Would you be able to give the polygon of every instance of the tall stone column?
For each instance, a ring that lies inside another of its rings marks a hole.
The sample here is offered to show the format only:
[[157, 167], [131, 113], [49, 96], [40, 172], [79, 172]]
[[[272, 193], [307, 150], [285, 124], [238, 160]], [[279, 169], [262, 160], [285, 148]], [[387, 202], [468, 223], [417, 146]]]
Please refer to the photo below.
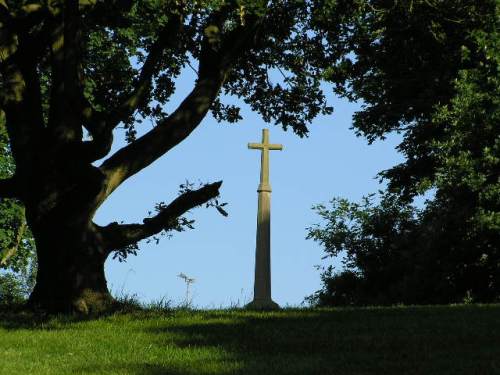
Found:
[[280, 307], [272, 300], [271, 293], [271, 270], [270, 247], [270, 238], [271, 234], [270, 227], [270, 221], [271, 187], [269, 181], [269, 150], [283, 150], [283, 145], [269, 143], [269, 129], [263, 129], [262, 134], [262, 143], [248, 143], [249, 149], [257, 149], [261, 150], [261, 164], [260, 183], [258, 189], [258, 207], [257, 220], [256, 243], [254, 298], [247, 306], [247, 308], [254, 309], [277, 309]]

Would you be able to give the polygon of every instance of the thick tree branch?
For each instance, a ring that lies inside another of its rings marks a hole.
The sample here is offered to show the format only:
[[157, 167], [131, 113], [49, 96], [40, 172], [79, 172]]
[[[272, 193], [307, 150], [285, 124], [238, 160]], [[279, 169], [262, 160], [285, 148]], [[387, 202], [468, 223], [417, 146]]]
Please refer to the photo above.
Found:
[[[0, 70], [5, 69], [8, 65], [16, 64], [13, 60], [18, 55], [22, 61], [23, 58], [32, 59], [38, 63], [41, 59], [42, 54], [46, 51], [50, 41], [51, 16], [47, 9], [44, 8], [40, 10], [29, 14], [23, 17], [12, 18], [4, 24], [0, 23]], [[23, 46], [20, 45], [20, 39], [24, 39]], [[36, 25], [42, 26], [36, 29], [31, 29]]]
[[[64, 14], [64, 85], [65, 93], [68, 98], [69, 103], [75, 106], [70, 108], [80, 109], [80, 94], [82, 90], [80, 85], [81, 79], [81, 35], [80, 15], [79, 11], [78, 0], [65, 0], [66, 6]], [[75, 120], [71, 117], [68, 117], [68, 113], [72, 112], [67, 107], [65, 112], [66, 116], [65, 121], [75, 121], [79, 129], [81, 126], [80, 116], [77, 115]]]
[[106, 189], [103, 193], [102, 200], [125, 180], [152, 163], [188, 136], [198, 125], [204, 117], [222, 85], [225, 72], [215, 71], [212, 75], [200, 78], [193, 90], [173, 114], [157, 126], [134, 142], [120, 150], [104, 162], [100, 168], [107, 177]]
[[158, 71], [159, 65], [164, 51], [170, 49], [175, 49], [180, 42], [180, 36], [182, 29], [182, 13], [180, 11], [169, 15], [169, 21], [159, 33], [156, 40], [151, 47], [147, 57], [142, 67], [140, 75], [134, 86], [133, 92], [123, 98], [121, 106], [112, 113], [108, 122], [108, 126], [114, 128], [122, 121], [129, 117], [141, 105], [151, 88], [151, 81], [153, 77]]
[[0, 0], [0, 22], [4, 23], [5, 22], [11, 19], [11, 15], [9, 11], [9, 9], [5, 1], [6, 0]]
[[37, 68], [38, 60], [39, 57], [37, 48], [32, 48], [40, 40], [27, 37], [21, 36], [20, 41], [21, 42], [18, 60], [17, 66], [18, 65], [23, 75], [26, 86], [26, 91], [24, 95], [24, 105], [26, 110], [30, 112], [31, 126], [35, 135], [39, 136], [43, 128], [44, 120], [43, 120], [42, 97], [39, 75]]
[[[36, 152], [41, 141], [42, 143], [43, 122], [41, 102], [40, 86], [36, 69], [36, 59], [29, 55], [29, 51], [26, 49], [27, 55], [19, 56], [20, 51], [16, 52], [16, 56], [13, 59], [13, 64], [9, 64], [1, 69], [1, 72], [5, 87], [0, 98], [1, 100], [0, 106], [5, 113], [6, 123], [13, 154], [16, 161], [16, 166], [18, 174], [20, 178], [29, 178], [29, 171], [37, 157]], [[21, 39], [22, 44], [25, 42]]]
[[5, 114], [6, 124], [19, 178], [29, 178], [32, 162], [37, 159], [36, 152], [38, 145], [42, 142], [43, 122], [40, 85], [38, 77], [37, 66], [41, 49], [38, 42], [40, 42], [35, 33], [28, 33], [21, 30], [17, 35], [11, 29], [7, 29], [2, 26], [0, 30], [0, 74], [2, 81], [2, 89], [0, 93], [0, 107]]
[[208, 184], [197, 190], [188, 191], [179, 196], [155, 216], [151, 218], [147, 218], [143, 220], [143, 224], [130, 224], [120, 225], [116, 223], [112, 223], [100, 229], [104, 240], [105, 246], [110, 252], [117, 249], [123, 248], [165, 230], [173, 229], [176, 225], [179, 217], [191, 209], [201, 205], [218, 196], [222, 181]]
[[[2, 14], [2, 18], [0, 18], [0, 69], [2, 70], [6, 68], [10, 62], [12, 57], [18, 49], [18, 37], [9, 26], [10, 20], [10, 14]], [[6, 13], [8, 8], [4, 8], [0, 3], [0, 12], [3, 8]]]
[[63, 144], [81, 142], [82, 136], [81, 120], [80, 81], [81, 62], [80, 49], [80, 17], [78, 0], [65, 0], [62, 11], [57, 17], [57, 22], [54, 23], [51, 35], [51, 62], [52, 84], [50, 103], [49, 126], [52, 130], [55, 140]]
[[202, 121], [219, 92], [230, 69], [237, 58], [249, 48], [259, 26], [259, 21], [233, 31], [221, 46], [216, 46], [217, 42], [212, 42], [206, 36], [200, 56], [199, 71], [199, 76], [194, 88], [173, 114], [160, 123], [150, 131], [132, 143], [118, 151], [104, 162], [100, 168], [107, 177], [106, 183], [102, 192], [97, 198], [97, 203], [101, 202], [119, 186], [125, 180], [149, 165], [185, 139]]
[[[33, 27], [44, 23], [49, 18], [50, 13], [46, 7], [39, 4], [27, 4], [15, 13], [10, 13], [5, 2], [0, 1], [0, 64], [4, 64], [8, 61], [8, 57], [13, 55], [17, 48], [11, 48], [16, 46], [17, 36], [21, 34], [26, 34], [37, 35], [41, 33], [32, 30]], [[45, 47], [45, 43], [41, 43], [43, 39], [39, 39], [29, 47], [39, 50]]]
[[120, 106], [107, 114], [94, 111], [91, 105], [83, 97], [82, 100], [86, 103], [83, 107], [84, 125], [91, 135], [93, 139], [88, 142], [84, 142], [82, 149], [83, 158], [93, 161], [97, 160], [107, 155], [111, 148], [113, 138], [112, 131], [120, 122], [125, 120], [132, 115], [137, 108], [141, 105], [147, 96], [151, 88], [151, 82], [154, 75], [158, 73], [159, 67], [164, 51], [176, 48], [180, 41], [180, 33], [182, 29], [182, 12], [180, 11], [170, 14], [168, 23], [160, 31], [147, 56], [133, 90], [129, 93], [123, 96]]

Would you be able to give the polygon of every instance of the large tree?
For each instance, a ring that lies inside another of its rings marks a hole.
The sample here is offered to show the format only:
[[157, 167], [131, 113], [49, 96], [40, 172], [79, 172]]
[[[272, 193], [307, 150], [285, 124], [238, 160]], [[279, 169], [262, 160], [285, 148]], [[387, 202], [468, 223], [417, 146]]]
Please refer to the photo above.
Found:
[[[10, 148], [15, 161], [15, 175], [0, 181], [0, 198], [17, 198], [25, 205], [27, 222], [36, 241], [38, 271], [35, 288], [30, 297], [30, 305], [52, 310], [96, 310], [106, 307], [111, 301], [104, 274], [104, 263], [111, 252], [118, 251], [124, 256], [141, 240], [164, 230], [178, 229], [183, 224], [182, 213], [216, 198], [221, 182], [207, 184], [197, 189], [187, 187], [169, 204], [160, 206], [156, 216], [144, 219], [142, 223], [97, 225], [93, 221], [95, 212], [117, 187], [180, 143], [200, 124], [210, 110], [218, 120], [233, 122], [240, 119], [239, 108], [222, 103], [222, 94], [235, 95], [247, 103], [267, 121], [273, 121], [285, 129], [289, 127], [300, 136], [307, 134], [307, 123], [320, 113], [331, 113], [319, 85], [325, 68], [334, 65], [343, 49], [336, 46], [333, 34], [341, 32], [333, 21], [328, 41], [313, 20], [321, 13], [322, 4], [308, 1], [184, 0], [0, 0], [0, 113], [5, 116]], [[197, 78], [191, 91], [172, 113], [165, 113], [164, 106], [174, 91], [181, 72], [188, 65], [197, 71]], [[114, 131], [118, 126], [126, 128], [127, 145], [110, 155]], [[153, 120], [154, 127], [137, 138], [136, 127], [146, 118]]]
[[[324, 287], [315, 297], [319, 304], [428, 303], [443, 303], [468, 301], [491, 302], [500, 299], [500, 58], [498, 25], [500, 8], [497, 0], [444, 1], [357, 2], [359, 6], [353, 13], [350, 43], [353, 53], [343, 62], [347, 69], [331, 68], [330, 77], [340, 83], [341, 93], [353, 99], [363, 99], [364, 107], [354, 116], [354, 128], [371, 142], [391, 132], [403, 133], [403, 142], [397, 147], [406, 159], [400, 164], [380, 174], [389, 184], [378, 204], [369, 199], [360, 205], [341, 200], [334, 200], [332, 207], [317, 206], [324, 223], [310, 229], [309, 236], [323, 244], [328, 256], [336, 256], [345, 251], [347, 264], [344, 272], [336, 273], [330, 268], [323, 275]], [[430, 198], [420, 210], [412, 205], [412, 199], [425, 192]]]

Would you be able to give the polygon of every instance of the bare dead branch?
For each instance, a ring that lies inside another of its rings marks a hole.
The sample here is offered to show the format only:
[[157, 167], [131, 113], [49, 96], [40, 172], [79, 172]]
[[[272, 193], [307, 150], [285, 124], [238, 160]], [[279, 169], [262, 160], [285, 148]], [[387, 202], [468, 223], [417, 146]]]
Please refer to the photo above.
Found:
[[141, 240], [149, 237], [162, 231], [172, 229], [176, 226], [178, 218], [189, 210], [201, 205], [218, 196], [222, 181], [205, 185], [201, 188], [197, 190], [192, 190], [182, 194], [174, 200], [154, 217], [144, 219], [142, 224], [124, 224], [112, 223], [104, 227], [100, 228], [106, 248], [111, 251], [125, 247], [129, 245], [134, 244]]

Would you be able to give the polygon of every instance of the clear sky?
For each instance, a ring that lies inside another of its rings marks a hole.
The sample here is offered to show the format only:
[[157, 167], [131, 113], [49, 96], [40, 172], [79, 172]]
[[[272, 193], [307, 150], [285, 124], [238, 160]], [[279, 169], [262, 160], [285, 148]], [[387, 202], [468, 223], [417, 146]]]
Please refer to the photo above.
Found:
[[[323, 254], [320, 246], [311, 240], [306, 240], [306, 228], [320, 220], [310, 207], [315, 204], [326, 203], [336, 195], [355, 200], [380, 188], [376, 176], [379, 171], [388, 168], [402, 160], [395, 148], [400, 139], [396, 136], [369, 146], [365, 139], [356, 137], [351, 127], [351, 115], [360, 107], [329, 95], [329, 100], [336, 110], [332, 116], [317, 118], [310, 127], [310, 137], [301, 139], [290, 131], [286, 132], [272, 124], [267, 124], [247, 107], [243, 108], [243, 120], [236, 124], [220, 124], [208, 115], [191, 136], [152, 165], [127, 181], [114, 193], [97, 213], [96, 222], [102, 226], [112, 221], [141, 222], [158, 201], [170, 202], [177, 196], [178, 186], [186, 180], [208, 182], [223, 180], [220, 201], [227, 202], [228, 217], [223, 217], [214, 209], [198, 208], [186, 215], [196, 220], [195, 229], [180, 233], [175, 232], [172, 239], [163, 238], [158, 245], [141, 242], [138, 257], [130, 256], [125, 264], [109, 258], [106, 264], [107, 283], [114, 295], [134, 295], [144, 302], [166, 299], [178, 304], [184, 301], [186, 289], [184, 281], [177, 276], [181, 272], [196, 280], [191, 288], [193, 306], [204, 308], [216, 308], [247, 303], [253, 298], [253, 287], [257, 198], [257, 188], [259, 181], [260, 151], [247, 149], [247, 142], [261, 142], [261, 128], [270, 128], [270, 142], [283, 144], [284, 151], [271, 151], [270, 161], [272, 193], [271, 222], [272, 298], [281, 305], [298, 306], [304, 298], [320, 288], [320, 274], [315, 265], [328, 265], [332, 260], [320, 260]], [[194, 74], [189, 69], [181, 76], [178, 89], [172, 101], [172, 109], [192, 87]], [[117, 134], [114, 150], [124, 145], [123, 135]], [[145, 124], [141, 130], [147, 131], [152, 125]]]

